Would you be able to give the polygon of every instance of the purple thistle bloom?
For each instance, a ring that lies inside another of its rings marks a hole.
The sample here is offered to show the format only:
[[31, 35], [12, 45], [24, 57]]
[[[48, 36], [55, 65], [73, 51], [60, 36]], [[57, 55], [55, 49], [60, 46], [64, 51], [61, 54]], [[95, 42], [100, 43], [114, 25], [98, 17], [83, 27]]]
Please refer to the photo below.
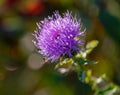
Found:
[[39, 49], [40, 49], [39, 52], [40, 54], [44, 55], [47, 60], [57, 61], [59, 58], [59, 57], [67, 55], [70, 57], [72, 57], [72, 52], [74, 51], [78, 51], [78, 53], [81, 49], [78, 47], [81, 46], [83, 43], [83, 39], [79, 39], [84, 35], [84, 31], [81, 31], [81, 27], [80, 20], [78, 20], [74, 17], [73, 17], [69, 11], [68, 11], [61, 16], [57, 10], [52, 17], [45, 18], [45, 19], [39, 23], [37, 23], [38, 27], [39, 28], [35, 31], [34, 35], [37, 41], [34, 41], [35, 46]]

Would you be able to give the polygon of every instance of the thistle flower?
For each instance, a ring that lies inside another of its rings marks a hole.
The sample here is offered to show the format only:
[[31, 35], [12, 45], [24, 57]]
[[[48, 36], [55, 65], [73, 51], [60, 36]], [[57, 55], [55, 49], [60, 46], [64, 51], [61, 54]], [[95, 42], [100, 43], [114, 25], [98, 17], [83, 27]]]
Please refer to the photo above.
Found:
[[81, 22], [71, 15], [71, 12], [68, 11], [61, 16], [58, 11], [56, 11], [53, 16], [46, 18], [42, 21], [39, 23], [37, 23], [38, 28], [33, 35], [35, 36], [36, 40], [37, 41], [34, 41], [35, 46], [39, 49], [39, 53], [43, 55], [48, 60], [57, 61], [62, 55], [62, 57], [66, 55], [70, 57], [72, 57], [74, 51], [77, 52], [78, 52], [82, 49], [78, 48], [83, 44], [83, 39], [79, 39], [84, 35], [84, 31], [81, 31]]

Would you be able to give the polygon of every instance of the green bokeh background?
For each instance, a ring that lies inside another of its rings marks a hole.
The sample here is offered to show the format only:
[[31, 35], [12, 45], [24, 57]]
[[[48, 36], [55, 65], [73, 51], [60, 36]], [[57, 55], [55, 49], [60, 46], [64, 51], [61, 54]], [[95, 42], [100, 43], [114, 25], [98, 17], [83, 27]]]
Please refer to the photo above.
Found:
[[88, 56], [88, 59], [98, 61], [98, 64], [90, 67], [94, 75], [98, 77], [104, 74], [108, 77], [108, 79], [114, 83], [119, 86], [120, 84], [120, 70], [119, 72], [120, 66], [120, 0], [0, 0], [0, 95], [93, 95], [93, 91], [91, 89], [90, 85], [81, 83], [78, 79], [76, 73], [72, 72], [64, 76], [54, 69], [54, 64], [47, 64], [43, 65], [44, 61], [41, 55], [37, 53], [37, 49], [34, 46], [32, 42], [33, 38], [32, 34], [36, 28], [36, 22], [40, 22], [44, 18], [52, 15], [55, 10], [59, 10], [61, 14], [67, 10], [71, 10], [74, 16], [75, 14], [79, 20], [80, 18], [83, 24], [83, 27], [86, 27], [86, 43], [92, 40], [98, 40], [99, 44], [97, 48], [95, 48], [93, 52]]

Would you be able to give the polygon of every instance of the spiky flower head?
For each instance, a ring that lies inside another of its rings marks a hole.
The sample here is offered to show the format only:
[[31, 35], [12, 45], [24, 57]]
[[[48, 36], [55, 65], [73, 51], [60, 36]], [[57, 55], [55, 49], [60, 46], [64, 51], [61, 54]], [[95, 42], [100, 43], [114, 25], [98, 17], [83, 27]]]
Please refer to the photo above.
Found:
[[53, 16], [46, 18], [42, 21], [39, 23], [37, 23], [38, 28], [35, 32], [34, 35], [36, 39], [36, 41], [34, 41], [35, 46], [39, 49], [39, 53], [43, 55], [48, 60], [57, 61], [60, 57], [64, 57], [66, 55], [72, 58], [73, 52], [79, 52], [81, 50], [80, 47], [83, 43], [83, 39], [80, 38], [84, 35], [84, 31], [81, 31], [81, 24], [80, 20], [77, 20], [75, 16], [74, 18], [71, 13], [71, 12], [68, 11], [61, 16], [58, 11], [56, 11]]

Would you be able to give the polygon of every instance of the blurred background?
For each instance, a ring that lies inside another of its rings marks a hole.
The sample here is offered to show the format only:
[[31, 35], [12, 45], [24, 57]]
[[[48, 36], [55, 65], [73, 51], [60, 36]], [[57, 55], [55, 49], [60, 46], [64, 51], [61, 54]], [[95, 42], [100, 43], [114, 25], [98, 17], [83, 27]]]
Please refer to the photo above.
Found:
[[40, 22], [44, 18], [52, 15], [55, 10], [59, 10], [61, 14], [67, 10], [72, 11], [73, 15], [76, 15], [78, 19], [82, 19], [83, 27], [86, 27], [86, 43], [92, 40], [98, 40], [99, 44], [87, 58], [94, 61], [98, 61], [98, 64], [89, 67], [93, 72], [94, 75], [98, 77], [105, 73], [109, 80], [119, 86], [120, 84], [120, 26], [120, 0], [0, 0], [0, 95], [93, 95], [93, 91], [92, 91], [90, 86], [86, 84], [81, 83], [78, 79], [76, 74], [72, 72], [66, 75], [61, 74], [54, 69], [54, 64], [47, 64], [43, 65], [44, 61], [41, 55], [37, 53], [37, 49], [34, 46], [32, 42], [33, 38], [32, 34], [36, 28], [36, 22]]

